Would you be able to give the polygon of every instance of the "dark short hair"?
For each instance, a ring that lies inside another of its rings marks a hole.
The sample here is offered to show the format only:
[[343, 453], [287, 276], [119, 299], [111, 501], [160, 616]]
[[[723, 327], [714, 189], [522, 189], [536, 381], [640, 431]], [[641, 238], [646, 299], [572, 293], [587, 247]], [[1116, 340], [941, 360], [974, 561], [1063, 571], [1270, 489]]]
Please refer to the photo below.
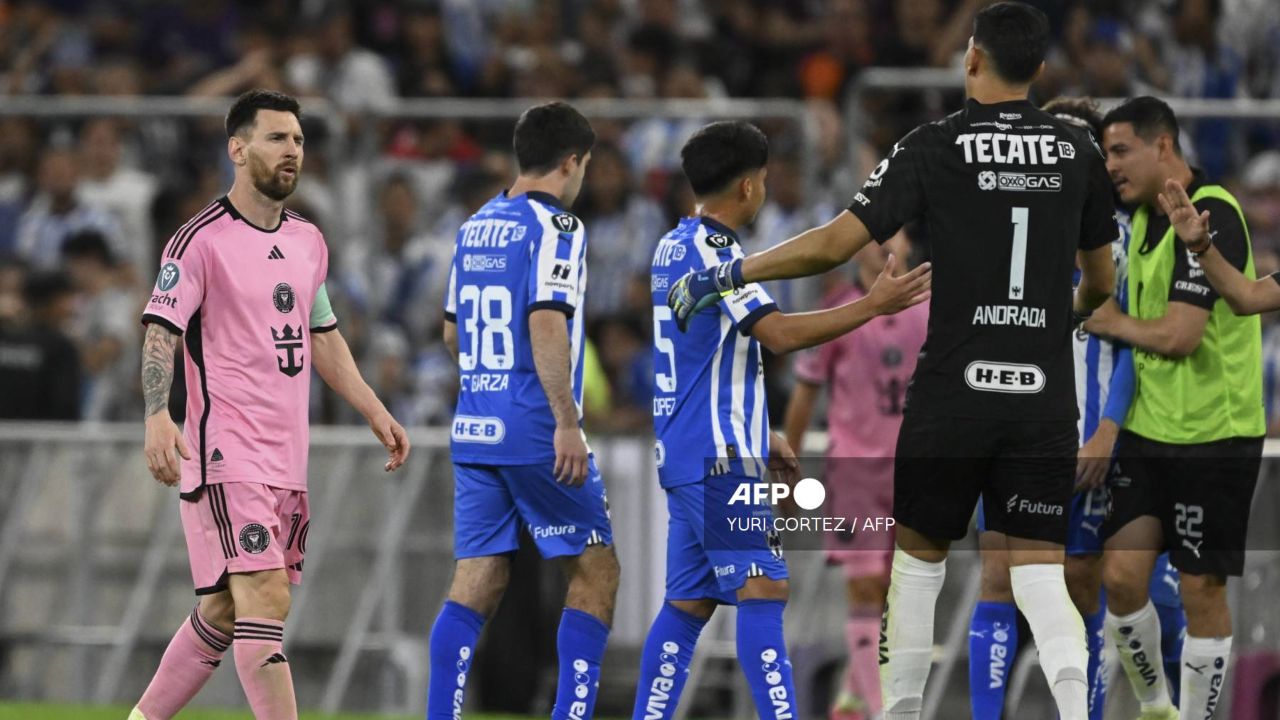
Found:
[[65, 271], [59, 270], [32, 273], [24, 279], [22, 295], [26, 304], [33, 309], [42, 309], [60, 297], [74, 294], [75, 290], [72, 281]]
[[301, 108], [296, 98], [283, 93], [262, 89], [256, 89], [245, 92], [236, 99], [229, 110], [224, 123], [228, 137], [234, 136], [243, 130], [252, 127], [259, 110], [289, 111], [301, 120]]
[[720, 192], [746, 173], [761, 169], [767, 165], [769, 148], [767, 139], [763, 132], [753, 124], [743, 121], [722, 121], [709, 124], [700, 129], [686, 142], [681, 151], [682, 167], [695, 196], [704, 196]]
[[513, 144], [519, 170], [524, 174], [544, 174], [551, 171], [568, 156], [575, 155], [583, 158], [595, 144], [595, 133], [587, 119], [574, 107], [562, 101], [555, 101], [531, 107], [522, 113], [515, 126]]
[[106, 238], [99, 230], [86, 229], [71, 234], [64, 240], [61, 250], [63, 256], [67, 258], [84, 258], [96, 260], [107, 266], [114, 266], [114, 257]]
[[1006, 1], [993, 4], [978, 12], [974, 18], [973, 33], [973, 42], [992, 59], [997, 75], [1007, 82], [1017, 84], [1029, 83], [1045, 59], [1049, 44], [1049, 24], [1047, 16], [1040, 10], [1024, 3]]
[[1074, 124], [1082, 125], [1088, 128], [1096, 141], [1100, 141], [1102, 129], [1102, 116], [1097, 102], [1091, 98], [1085, 97], [1071, 97], [1059, 96], [1049, 101], [1042, 106], [1042, 110], [1061, 119]]
[[1179, 126], [1176, 116], [1170, 106], [1161, 99], [1151, 96], [1139, 96], [1128, 100], [1114, 108], [1105, 115], [1102, 121], [1103, 128], [1119, 123], [1132, 123], [1134, 132], [1148, 144], [1154, 142], [1160, 134], [1166, 133], [1170, 135], [1175, 153], [1182, 154], [1179, 139]]

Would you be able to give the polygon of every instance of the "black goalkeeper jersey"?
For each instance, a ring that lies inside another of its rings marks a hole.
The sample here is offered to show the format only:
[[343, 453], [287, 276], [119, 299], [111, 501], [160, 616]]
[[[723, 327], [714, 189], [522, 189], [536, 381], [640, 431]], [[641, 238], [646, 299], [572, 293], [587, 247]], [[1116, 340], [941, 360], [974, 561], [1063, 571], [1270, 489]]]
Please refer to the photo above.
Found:
[[1087, 132], [1061, 121], [1024, 100], [985, 105], [969, 99], [962, 110], [937, 122], [921, 125], [902, 139], [874, 170], [849, 207], [880, 243], [892, 237], [905, 222], [918, 219], [926, 222], [934, 271], [928, 332], [906, 400], [906, 412], [930, 415], [1032, 421], [1070, 420], [1077, 417], [1070, 322], [1076, 250], [1102, 248], [1118, 236], [1112, 190], [1102, 154]]

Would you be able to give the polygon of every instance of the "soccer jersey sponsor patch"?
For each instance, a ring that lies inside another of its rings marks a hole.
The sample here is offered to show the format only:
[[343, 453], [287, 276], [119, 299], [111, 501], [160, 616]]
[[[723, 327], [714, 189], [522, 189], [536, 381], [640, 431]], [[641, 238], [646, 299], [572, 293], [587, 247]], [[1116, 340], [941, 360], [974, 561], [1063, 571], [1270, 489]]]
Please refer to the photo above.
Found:
[[711, 247], [717, 249], [723, 249], [729, 247], [733, 242], [732, 238], [722, 233], [713, 233], [707, 235], [705, 239], [706, 244]]
[[569, 213], [560, 213], [552, 216], [552, 222], [559, 231], [567, 233], [572, 233], [579, 227], [579, 221], [575, 216]]
[[178, 267], [174, 262], [169, 262], [164, 265], [158, 275], [156, 283], [157, 289], [163, 292], [167, 292], [171, 290], [178, 284], [180, 277], [180, 272]]

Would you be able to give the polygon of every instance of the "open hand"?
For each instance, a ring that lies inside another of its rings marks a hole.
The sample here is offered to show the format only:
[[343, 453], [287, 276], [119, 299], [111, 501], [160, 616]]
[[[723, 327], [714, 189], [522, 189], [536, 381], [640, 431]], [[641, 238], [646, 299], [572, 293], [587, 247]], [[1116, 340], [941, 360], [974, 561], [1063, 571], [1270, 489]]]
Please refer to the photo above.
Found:
[[153, 414], [145, 420], [144, 452], [148, 469], [157, 481], [167, 486], [177, 485], [180, 479], [180, 459], [191, 459], [191, 455], [186, 446], [180, 430], [167, 411], [162, 410]]
[[1209, 228], [1209, 211], [1198, 212], [1181, 184], [1177, 180], [1167, 179], [1164, 192], [1158, 194], [1158, 200], [1180, 240], [1193, 252], [1204, 252], [1212, 240], [1213, 234]]
[[384, 465], [384, 470], [388, 472], [395, 470], [404, 464], [410, 452], [410, 442], [404, 428], [392, 417], [390, 413], [384, 410], [369, 419], [369, 424], [374, 434], [389, 452], [388, 460]]
[[896, 259], [891, 253], [886, 260], [884, 267], [869, 291], [867, 296], [879, 315], [893, 314], [920, 303], [928, 300], [931, 294], [931, 264], [927, 262], [902, 275], [895, 276]]

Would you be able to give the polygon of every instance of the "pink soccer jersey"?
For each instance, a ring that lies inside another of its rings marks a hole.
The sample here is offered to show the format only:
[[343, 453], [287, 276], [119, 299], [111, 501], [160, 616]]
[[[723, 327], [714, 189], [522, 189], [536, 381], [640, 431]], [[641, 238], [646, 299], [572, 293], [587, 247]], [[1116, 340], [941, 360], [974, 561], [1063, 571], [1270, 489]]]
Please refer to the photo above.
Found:
[[329, 255], [320, 229], [291, 211], [285, 210], [276, 229], [269, 231], [250, 224], [224, 195], [179, 229], [163, 249], [159, 277], [143, 316], [143, 323], [156, 322], [184, 336], [187, 397], [184, 438], [193, 458], [182, 462], [180, 488], [184, 498], [194, 498], [207, 483], [252, 482], [290, 490], [306, 491], [311, 333], [333, 330], [337, 326], [323, 287]]
[[[828, 458], [891, 458], [894, 454], [907, 385], [915, 368], [918, 354], [926, 336], [928, 312], [927, 304], [920, 304], [894, 315], [877, 317], [854, 331], [800, 355], [794, 368], [797, 379], [813, 384], [830, 384]], [[865, 295], [859, 288], [848, 286], [827, 294], [822, 305], [827, 308], [854, 301]]]

